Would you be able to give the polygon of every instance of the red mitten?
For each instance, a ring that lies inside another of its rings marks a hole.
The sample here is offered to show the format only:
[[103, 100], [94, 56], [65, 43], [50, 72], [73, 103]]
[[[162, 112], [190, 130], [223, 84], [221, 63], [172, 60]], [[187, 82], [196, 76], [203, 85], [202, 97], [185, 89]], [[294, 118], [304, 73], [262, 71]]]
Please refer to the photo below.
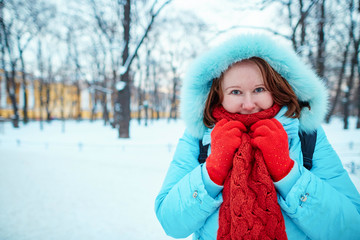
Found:
[[276, 182], [284, 178], [291, 170], [294, 164], [294, 160], [290, 159], [289, 152], [288, 139], [287, 134], [280, 122], [275, 119], [268, 119], [264, 120], [261, 120], [251, 126], [251, 130], [253, 133], [251, 143], [253, 146], [258, 148], [262, 152], [267, 168], [272, 179]]
[[215, 183], [222, 186], [227, 176], [229, 171], [232, 167], [233, 158], [236, 151], [240, 145], [241, 141], [241, 135], [243, 131], [246, 131], [246, 127], [242, 123], [238, 121], [228, 121], [225, 119], [221, 119], [215, 126], [211, 134], [211, 153], [208, 157], [206, 161], [206, 168], [208, 172], [210, 179]]

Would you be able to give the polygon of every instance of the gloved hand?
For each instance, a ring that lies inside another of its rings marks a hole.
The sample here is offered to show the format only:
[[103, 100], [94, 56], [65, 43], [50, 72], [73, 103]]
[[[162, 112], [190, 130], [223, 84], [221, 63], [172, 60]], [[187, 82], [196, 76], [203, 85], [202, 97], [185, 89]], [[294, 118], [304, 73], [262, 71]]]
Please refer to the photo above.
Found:
[[272, 179], [276, 182], [284, 178], [291, 170], [295, 162], [290, 158], [289, 154], [288, 137], [286, 132], [283, 127], [279, 121], [273, 118], [271, 119], [261, 120], [254, 124], [250, 128], [253, 133], [251, 141], [252, 146], [258, 148], [262, 152], [266, 166]]
[[242, 123], [238, 121], [228, 121], [225, 119], [223, 119], [216, 124], [211, 134], [211, 153], [208, 157], [206, 161], [206, 168], [208, 172], [210, 179], [215, 183], [219, 185], [223, 185], [229, 171], [232, 167], [233, 159], [235, 153], [241, 143], [241, 135], [243, 131], [246, 131], [246, 127]]

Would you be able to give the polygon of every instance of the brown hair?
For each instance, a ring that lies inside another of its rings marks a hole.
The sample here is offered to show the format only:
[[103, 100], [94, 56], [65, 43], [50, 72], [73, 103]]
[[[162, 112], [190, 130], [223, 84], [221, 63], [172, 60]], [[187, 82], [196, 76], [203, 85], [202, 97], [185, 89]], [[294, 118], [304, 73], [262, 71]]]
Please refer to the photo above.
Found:
[[[300, 116], [301, 107], [296, 96], [289, 83], [278, 73], [264, 60], [258, 57], [253, 57], [242, 61], [250, 61], [256, 64], [259, 68], [261, 72], [262, 76], [264, 80], [264, 84], [266, 88], [271, 94], [275, 103], [279, 104], [281, 106], [287, 106], [288, 110], [284, 115], [291, 118], [299, 118]], [[212, 116], [212, 112], [215, 107], [221, 105], [223, 99], [222, 84], [223, 76], [223, 72], [220, 77], [213, 80], [212, 85], [209, 92], [208, 97], [205, 104], [203, 121], [205, 125], [210, 128], [214, 125], [216, 121]]]

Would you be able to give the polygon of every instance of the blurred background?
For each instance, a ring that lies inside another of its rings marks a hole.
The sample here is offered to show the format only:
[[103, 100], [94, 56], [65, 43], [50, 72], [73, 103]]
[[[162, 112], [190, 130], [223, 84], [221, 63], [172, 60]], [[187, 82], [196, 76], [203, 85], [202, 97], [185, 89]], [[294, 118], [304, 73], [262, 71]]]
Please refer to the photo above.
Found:
[[292, 47], [306, 63], [312, 66], [328, 87], [330, 94], [329, 112], [323, 124], [329, 139], [340, 156], [356, 187], [360, 189], [360, 1], [356, 0], [196, 0], [0, 0], [0, 213], [0, 239], [169, 239], [157, 221], [153, 208], [154, 200], [160, 188], [178, 139], [182, 135], [184, 128], [179, 111], [179, 96], [184, 74], [194, 58], [228, 37], [242, 33], [262, 32], [270, 35], [286, 46]]
[[232, 35], [242, 32], [265, 32], [277, 38], [286, 45], [291, 45], [304, 61], [311, 65], [328, 86], [331, 93], [330, 110], [326, 119], [327, 123], [334, 114], [342, 117], [344, 130], [349, 127], [349, 115], [357, 118], [356, 128], [360, 128], [359, 42], [360, 36], [360, 4], [358, 0], [273, 0], [237, 1], [174, 0], [162, 1], [139, 0], [135, 1], [116, 0], [45, 1], [37, 0], [0, 0], [1, 53], [0, 74], [0, 115], [3, 119], [11, 119], [15, 128], [20, 120], [26, 123], [30, 120], [49, 121], [56, 119], [103, 119], [105, 125], [109, 123], [117, 129], [120, 138], [129, 138], [129, 119], [144, 118], [178, 118], [179, 92], [182, 77], [192, 59], [216, 43]]

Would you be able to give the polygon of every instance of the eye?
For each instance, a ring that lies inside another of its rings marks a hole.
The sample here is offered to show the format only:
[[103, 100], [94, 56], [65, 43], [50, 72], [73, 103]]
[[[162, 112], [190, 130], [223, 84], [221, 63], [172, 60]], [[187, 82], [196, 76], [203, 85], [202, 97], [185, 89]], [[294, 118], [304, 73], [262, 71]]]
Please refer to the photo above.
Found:
[[233, 90], [232, 89], [231, 94], [236, 95], [242, 94], [241, 93], [241, 91], [237, 90]]
[[256, 93], [260, 93], [265, 91], [265, 88], [261, 87], [257, 88], [253, 91]]

